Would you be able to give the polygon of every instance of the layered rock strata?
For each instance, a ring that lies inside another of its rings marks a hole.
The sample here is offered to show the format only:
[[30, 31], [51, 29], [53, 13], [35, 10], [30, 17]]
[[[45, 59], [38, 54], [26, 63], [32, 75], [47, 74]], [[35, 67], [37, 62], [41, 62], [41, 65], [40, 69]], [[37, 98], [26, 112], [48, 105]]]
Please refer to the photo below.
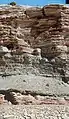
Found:
[[[44, 93], [46, 95], [52, 94], [59, 95], [69, 95], [68, 91], [69, 87], [68, 83], [69, 83], [69, 34], [68, 35], [69, 27], [69, 8], [65, 6], [61, 5], [48, 5], [41, 8], [37, 7], [33, 7], [27, 8], [20, 6], [0, 6], [0, 56], [0, 86], [1, 84], [0, 89], [9, 89], [11, 88], [19, 90], [29, 90], [31, 91]], [[35, 81], [37, 85], [37, 86], [36, 90], [35, 88]], [[45, 82], [46, 83], [42, 83], [42, 80]], [[24, 79], [26, 78], [26, 80], [22, 80]], [[2, 79], [6, 79], [6, 81], [4, 80]], [[15, 81], [11, 81], [15, 79]], [[34, 76], [33, 78], [31, 77]], [[12, 86], [11, 83], [11, 82], [12, 82]]]

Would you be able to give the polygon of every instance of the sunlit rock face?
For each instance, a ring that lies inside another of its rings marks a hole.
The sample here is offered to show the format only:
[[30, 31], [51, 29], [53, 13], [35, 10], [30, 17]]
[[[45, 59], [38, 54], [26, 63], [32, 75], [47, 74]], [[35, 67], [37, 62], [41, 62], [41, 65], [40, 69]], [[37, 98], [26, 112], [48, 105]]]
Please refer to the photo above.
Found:
[[[7, 77], [7, 80], [9, 75], [11, 78], [11, 80], [14, 75], [16, 80], [20, 75], [27, 75], [29, 76], [31, 74], [37, 76], [41, 76], [52, 79], [52, 80], [59, 80], [59, 81], [62, 86], [62, 82], [67, 83], [66, 87], [67, 85], [68, 87], [69, 79], [69, 33], [69, 8], [65, 6], [61, 5], [46, 5], [48, 6], [40, 7], [35, 7], [15, 6], [0, 6], [0, 45], [4, 50], [6, 47], [7, 51], [8, 52], [6, 52], [2, 50], [0, 54], [1, 54], [0, 59], [1, 64], [0, 62], [1, 67], [0, 68], [0, 72], [1, 78]], [[54, 91], [53, 94], [56, 93], [60, 93], [63, 88], [60, 87], [59, 91]], [[53, 92], [48, 87], [46, 91], [49, 90], [49, 93]], [[9, 83], [5, 88], [7, 87], [10, 88]], [[65, 90], [68, 92], [67, 86]], [[35, 91], [34, 87], [33, 89], [31, 88], [34, 92]], [[18, 87], [18, 88], [22, 90], [22, 88]], [[30, 89], [26, 87], [28, 91]], [[36, 89], [36, 91], [38, 91], [37, 87]], [[32, 86], [33, 87], [31, 83], [29, 84]], [[25, 81], [22, 85], [24, 85]], [[55, 84], [56, 83], [52, 84], [55, 85]], [[45, 87], [43, 83], [43, 86]], [[64, 93], [64, 91], [61, 92]], [[28, 85], [29, 81], [27, 84]], [[36, 86], [39, 87], [38, 85]], [[12, 85], [11, 88], [13, 87]]]
[[47, 6], [42, 7], [44, 8], [34, 7], [27, 8], [20, 6], [10, 6], [6, 7], [4, 6], [0, 8], [0, 41], [3, 41], [3, 45], [7, 47], [9, 48], [7, 49], [15, 49], [20, 46], [24, 47], [41, 48], [42, 50], [42, 56], [46, 57], [51, 59], [60, 54], [61, 54], [60, 47], [58, 51], [57, 46], [58, 45], [63, 46], [63, 47], [68, 45], [66, 45], [68, 42], [68, 32], [67, 34], [68, 28], [68, 8], [63, 6], [64, 5], [49, 5]]

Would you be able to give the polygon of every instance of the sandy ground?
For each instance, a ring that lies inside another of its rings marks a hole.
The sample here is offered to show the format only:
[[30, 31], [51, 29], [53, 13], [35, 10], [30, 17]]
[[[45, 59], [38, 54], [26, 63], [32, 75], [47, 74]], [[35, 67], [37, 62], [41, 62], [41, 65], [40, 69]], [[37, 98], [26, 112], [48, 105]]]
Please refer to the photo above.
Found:
[[69, 106], [65, 105], [18, 105], [14, 106], [16, 105], [12, 105], [2, 104], [4, 105], [0, 105], [0, 119], [69, 119]]
[[64, 83], [58, 79], [50, 77], [37, 76], [33, 75], [16, 75], [14, 76], [0, 77], [0, 90], [14, 89], [21, 90], [21, 91], [28, 90], [32, 92], [34, 91], [38, 93], [49, 94], [53, 94], [51, 95], [56, 94], [60, 95], [63, 94], [64, 95], [69, 94], [69, 85], [65, 83]]

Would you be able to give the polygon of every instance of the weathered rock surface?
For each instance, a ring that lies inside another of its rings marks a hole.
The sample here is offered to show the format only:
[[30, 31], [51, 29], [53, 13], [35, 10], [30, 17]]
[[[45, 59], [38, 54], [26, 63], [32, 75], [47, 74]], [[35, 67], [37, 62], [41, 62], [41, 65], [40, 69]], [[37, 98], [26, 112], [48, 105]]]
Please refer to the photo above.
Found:
[[40, 93], [47, 95], [51, 94], [52, 95], [69, 95], [69, 91], [68, 93], [69, 87], [69, 32], [69, 8], [65, 6], [61, 5], [50, 5], [46, 6], [42, 7], [44, 8], [35, 7], [25, 8], [21, 6], [0, 6], [0, 56], [0, 90], [14, 89], [18, 90], [23, 91], [27, 90], [28, 91]]

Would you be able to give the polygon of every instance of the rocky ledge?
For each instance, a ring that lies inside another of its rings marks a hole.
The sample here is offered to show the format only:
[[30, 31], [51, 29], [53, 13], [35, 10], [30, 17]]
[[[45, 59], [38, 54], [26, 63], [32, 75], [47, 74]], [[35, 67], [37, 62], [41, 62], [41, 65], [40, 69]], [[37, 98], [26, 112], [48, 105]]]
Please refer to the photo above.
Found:
[[[11, 6], [7, 5], [9, 6], [0, 6], [0, 93], [6, 95], [7, 90], [13, 89], [16, 94], [15, 90], [20, 91], [20, 93], [28, 91], [30, 95], [34, 93], [45, 96], [64, 96], [69, 96], [69, 91], [68, 93], [69, 87], [69, 9], [67, 6], [61, 5], [49, 5], [42, 7], [44, 8], [36, 7], [31, 7], [27, 8], [22, 6]], [[9, 96], [10, 94], [12, 92], [9, 92]]]

